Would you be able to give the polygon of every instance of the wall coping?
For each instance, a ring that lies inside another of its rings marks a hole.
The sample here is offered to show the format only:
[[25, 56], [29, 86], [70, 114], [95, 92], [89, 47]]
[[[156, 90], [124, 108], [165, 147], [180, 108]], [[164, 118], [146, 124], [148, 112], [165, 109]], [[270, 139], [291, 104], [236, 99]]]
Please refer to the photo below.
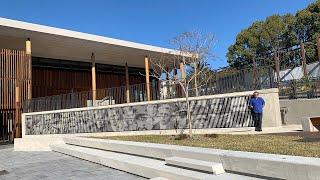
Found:
[[[36, 115], [41, 114], [50, 114], [54, 113], [71, 112], [81, 111], [90, 110], [107, 109], [123, 107], [138, 106], [142, 105], [157, 104], [170, 103], [181, 102], [185, 101], [185, 98], [177, 98], [173, 99], [159, 100], [152, 101], [138, 102], [122, 104], [110, 105], [105, 106], [87, 107], [77, 108], [67, 109], [57, 110], [47, 111], [35, 112], [27, 113], [23, 113], [22, 116]], [[270, 89], [256, 90], [240, 92], [229, 93], [223, 94], [210, 95], [204, 96], [192, 97], [188, 98], [192, 101], [193, 100], [202, 100], [218, 98], [232, 97], [236, 97], [240, 96], [249, 95], [253, 94], [254, 91], [258, 91], [261, 94], [266, 94], [277, 93], [279, 92], [278, 88], [272, 88]]]
[[304, 98], [300, 98], [298, 99], [279, 99], [279, 101], [287, 102], [288, 101], [319, 101], [320, 99], [320, 98], [310, 98], [312, 99]]

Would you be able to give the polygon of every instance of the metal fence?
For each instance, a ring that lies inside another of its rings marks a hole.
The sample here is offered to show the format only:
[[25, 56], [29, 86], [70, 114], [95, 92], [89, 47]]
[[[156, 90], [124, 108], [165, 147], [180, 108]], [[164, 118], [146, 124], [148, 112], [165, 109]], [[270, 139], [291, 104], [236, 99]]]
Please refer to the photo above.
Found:
[[[241, 64], [235, 65], [214, 71], [211, 79], [203, 86], [197, 88], [197, 91], [190, 87], [189, 96], [198, 96], [218, 94], [244, 91], [274, 88], [279, 88], [279, 97], [288, 99], [303, 98], [315, 98], [320, 97], [320, 60], [316, 58], [317, 46], [311, 43], [304, 43], [290, 48], [278, 50], [252, 60], [252, 62], [246, 61]], [[36, 98], [24, 102], [23, 112], [33, 112], [54, 110], [75, 108], [117, 104], [127, 103], [127, 87], [118, 87], [96, 90], [96, 101], [91, 100], [94, 92], [90, 91], [65, 94], [55, 96]], [[181, 87], [173, 82], [158, 82], [154, 80], [150, 83], [151, 95], [151, 100], [167, 99], [185, 97]], [[142, 102], [147, 100], [146, 84], [130, 85], [128, 89], [130, 102]]]
[[[127, 98], [126, 97], [126, 93], [127, 89], [124, 85], [120, 87], [117, 87], [101, 89], [97, 89], [95, 92], [96, 96], [96, 100], [93, 101], [93, 95], [94, 91], [90, 91], [76, 92], [58, 95], [44, 97], [34, 98], [30, 100], [26, 100], [23, 105], [23, 112], [35, 112], [55, 110], [64, 109], [77, 108], [95, 106], [110, 105], [126, 103]], [[147, 100], [146, 89], [146, 84], [138, 84], [129, 86], [130, 102], [142, 102]], [[160, 99], [158, 83], [153, 82], [150, 84], [151, 88], [151, 96], [153, 100]]]
[[[215, 79], [209, 82], [207, 85], [200, 89], [200, 95], [216, 94], [236, 92], [244, 91], [265, 89], [272, 88], [279, 88], [279, 97], [283, 99], [309, 98], [316, 98], [320, 97], [320, 76], [313, 77], [301, 78], [293, 78], [285, 80], [284, 74], [279, 77], [284, 79], [277, 83], [276, 71], [272, 68], [259, 69], [259, 73], [255, 78], [253, 70], [240, 70], [236, 72], [225, 75], [221, 75]], [[320, 72], [320, 68], [316, 69], [318, 74]]]
[[260, 57], [253, 58], [250, 62], [248, 60], [236, 63], [232, 66], [217, 70], [216, 71], [214, 79], [210, 82], [204, 90], [214, 91], [209, 94], [224, 93], [249, 90], [255, 90], [279, 87], [279, 94], [280, 98], [294, 99], [297, 98], [315, 98], [320, 97], [320, 51], [320, 43], [318, 46], [312, 43], [307, 42], [288, 48], [279, 50], [275, 52], [270, 52]]
[[[195, 89], [190, 88], [189, 95], [190, 97], [246, 91], [273, 88], [279, 87], [279, 96], [281, 99], [310, 98], [315, 98], [320, 97], [320, 81], [319, 77], [282, 80], [279, 84], [276, 80], [276, 71], [271, 67], [266, 68], [256, 69], [256, 71], [248, 69], [233, 71], [228, 73], [224, 72], [216, 73], [213, 79], [212, 79], [205, 85], [198, 88], [198, 94], [195, 93]], [[86, 107], [112, 105], [125, 103], [127, 102], [126, 93], [126, 86], [109, 88], [96, 90], [96, 100], [92, 101], [93, 91], [78, 92], [45, 97], [35, 98], [25, 101], [23, 108], [23, 112], [34, 112], [55, 110]], [[184, 93], [179, 85], [173, 83], [163, 83], [154, 81], [150, 84], [151, 94], [151, 100], [156, 100], [178, 98], [184, 97]], [[147, 101], [146, 84], [137, 84], [129, 86], [129, 102], [140, 102]]]
[[303, 80], [305, 79], [297, 80], [293, 80], [289, 81], [281, 82], [279, 94], [279, 97], [282, 99], [289, 99], [306, 98], [310, 99], [311, 98], [319, 98], [320, 96], [320, 79], [318, 78], [314, 78], [316, 79], [311, 79]]

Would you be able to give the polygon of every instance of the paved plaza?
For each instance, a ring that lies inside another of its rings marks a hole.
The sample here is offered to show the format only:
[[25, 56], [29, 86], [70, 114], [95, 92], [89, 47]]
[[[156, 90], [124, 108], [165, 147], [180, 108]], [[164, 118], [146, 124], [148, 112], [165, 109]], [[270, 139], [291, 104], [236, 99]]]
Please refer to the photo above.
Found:
[[[145, 179], [140, 177], [117, 170], [93, 163], [65, 155], [54, 152], [13, 152], [13, 145], [0, 145], [0, 180], [27, 179], [33, 180], [40, 179], [52, 179], [56, 180], [67, 179], [106, 179], [110, 180], [115, 179], [124, 179], [128, 180]], [[4, 168], [7, 172], [2, 171]]]

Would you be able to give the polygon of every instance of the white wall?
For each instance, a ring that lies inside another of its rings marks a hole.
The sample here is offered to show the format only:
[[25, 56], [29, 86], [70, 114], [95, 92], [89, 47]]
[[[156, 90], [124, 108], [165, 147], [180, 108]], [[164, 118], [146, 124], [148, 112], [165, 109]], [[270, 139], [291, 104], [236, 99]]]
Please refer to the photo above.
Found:
[[280, 107], [284, 107], [287, 108], [287, 113], [286, 113], [284, 121], [287, 123], [285, 124], [301, 124], [301, 120], [306, 117], [319, 116], [320, 116], [320, 98], [317, 98], [313, 99], [302, 99], [284, 100], [280, 100]]

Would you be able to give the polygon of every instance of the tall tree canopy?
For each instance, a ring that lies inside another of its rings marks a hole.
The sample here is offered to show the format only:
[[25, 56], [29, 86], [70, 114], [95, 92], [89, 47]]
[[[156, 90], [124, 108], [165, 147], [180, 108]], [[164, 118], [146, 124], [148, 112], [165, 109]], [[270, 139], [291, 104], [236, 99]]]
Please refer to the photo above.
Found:
[[[268, 53], [274, 52], [280, 49], [293, 47], [293, 46], [302, 42], [310, 42], [315, 43], [320, 34], [320, 0], [317, 0], [306, 8], [297, 12], [295, 15], [289, 14], [281, 16], [276, 14], [268, 17], [263, 21], [256, 21], [249, 27], [243, 30], [237, 35], [235, 43], [228, 48], [227, 59], [230, 66], [237, 67], [241, 67], [244, 65], [250, 64], [254, 58], [261, 57]], [[306, 49], [307, 53], [312, 59], [316, 59], [316, 54], [312, 48], [308, 49], [308, 46]]]

